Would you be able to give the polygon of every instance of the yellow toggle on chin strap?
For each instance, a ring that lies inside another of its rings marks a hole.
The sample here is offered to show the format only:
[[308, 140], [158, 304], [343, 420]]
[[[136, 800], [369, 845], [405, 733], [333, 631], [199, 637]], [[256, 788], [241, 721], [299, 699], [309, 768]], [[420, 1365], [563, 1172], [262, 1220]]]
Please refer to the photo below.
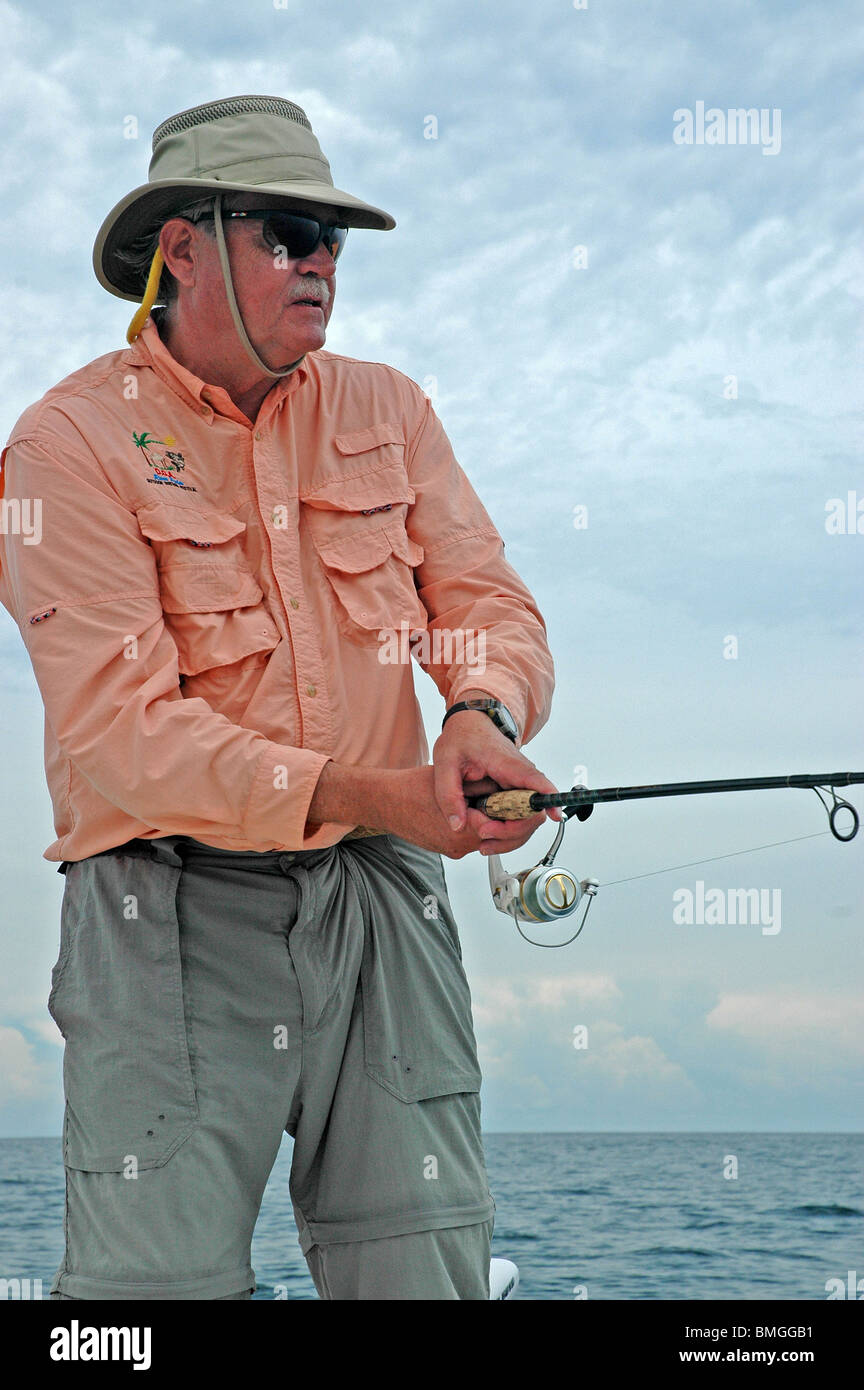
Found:
[[127, 342], [131, 345], [137, 338], [152, 308], [158, 293], [159, 284], [164, 263], [161, 250], [158, 246], [153, 257], [142, 302], [136, 311], [127, 330]]

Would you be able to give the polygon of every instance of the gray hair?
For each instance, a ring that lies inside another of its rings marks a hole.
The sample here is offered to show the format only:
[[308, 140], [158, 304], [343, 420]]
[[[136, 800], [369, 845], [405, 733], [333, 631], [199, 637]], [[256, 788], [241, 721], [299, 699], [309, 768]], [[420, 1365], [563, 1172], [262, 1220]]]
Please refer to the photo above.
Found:
[[[197, 224], [202, 214], [213, 212], [215, 198], [211, 196], [177, 209], [163, 217], [158, 225], [149, 227], [130, 242], [128, 246], [117, 252], [117, 258], [132, 269], [140, 283], [142, 296], [146, 284], [154, 254], [159, 244], [159, 239], [163, 224], [175, 217], [183, 217]], [[177, 281], [165, 265], [162, 272], [155, 304], [169, 306], [177, 296]], [[215, 226], [208, 220], [203, 223], [205, 233], [215, 237]]]

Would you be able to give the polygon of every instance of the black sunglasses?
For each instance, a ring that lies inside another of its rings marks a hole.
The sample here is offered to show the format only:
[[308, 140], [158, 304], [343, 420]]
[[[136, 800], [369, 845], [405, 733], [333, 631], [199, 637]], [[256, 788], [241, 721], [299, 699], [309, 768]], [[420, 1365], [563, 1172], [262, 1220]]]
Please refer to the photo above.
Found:
[[[333, 223], [325, 223], [313, 218], [287, 211], [262, 209], [245, 211], [222, 211], [223, 219], [243, 218], [262, 221], [262, 237], [273, 250], [283, 247], [290, 258], [302, 259], [312, 255], [322, 242], [334, 260], [337, 260], [344, 246], [348, 230], [345, 226]], [[215, 212], [199, 214], [195, 221], [215, 218]]]

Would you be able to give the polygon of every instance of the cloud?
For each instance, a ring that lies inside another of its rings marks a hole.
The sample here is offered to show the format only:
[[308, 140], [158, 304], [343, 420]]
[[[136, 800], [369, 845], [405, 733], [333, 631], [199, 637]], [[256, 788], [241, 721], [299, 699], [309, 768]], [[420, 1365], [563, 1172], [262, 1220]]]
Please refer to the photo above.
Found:
[[506, 1124], [545, 1124], [553, 1128], [573, 1126], [628, 1128], [635, 1122], [643, 1126], [648, 1116], [675, 1116], [677, 1122], [703, 1100], [702, 1093], [681, 1064], [669, 1058], [655, 1039], [643, 1033], [628, 1034], [622, 1025], [606, 1020], [590, 1023], [582, 1040], [588, 1045], [574, 1048], [572, 1031], [553, 1039], [543, 1036], [543, 1020], [538, 1018], [529, 1044], [523, 1035], [481, 1038], [478, 1049], [487, 1093], [513, 1117]]
[[37, 1016], [27, 1020], [27, 1027], [29, 1031], [37, 1035], [42, 1041], [50, 1044], [56, 1048], [62, 1049], [64, 1045], [64, 1039], [53, 1019], [46, 1013], [45, 1017]]
[[491, 1029], [503, 1026], [510, 1030], [532, 1030], [542, 1023], [560, 1032], [560, 1022], [550, 1020], [550, 1013], [568, 1009], [572, 1010], [590, 1004], [607, 1003], [620, 997], [620, 991], [614, 980], [606, 974], [577, 973], [568, 975], [541, 976], [518, 982], [505, 978], [483, 978], [472, 987], [475, 1025]]
[[591, 1079], [608, 1081], [618, 1087], [649, 1087], [658, 1091], [695, 1090], [684, 1068], [670, 1059], [652, 1037], [636, 1034], [628, 1036], [620, 1025], [608, 1022], [590, 1026], [588, 1033], [588, 1046], [584, 1051], [585, 1069]]
[[18, 1029], [0, 1025], [0, 1106], [11, 1101], [51, 1095], [56, 1085], [56, 1078], [48, 1073], [48, 1069], [35, 1058], [32, 1046]]
[[732, 993], [723, 996], [707, 1016], [706, 1023], [709, 1028], [732, 1035], [768, 1054], [774, 1060], [781, 1055], [806, 1053], [813, 1063], [830, 1064], [864, 1057], [864, 999], [845, 990], [814, 992], [792, 990], [781, 994], [772, 992]]
[[616, 981], [605, 973], [582, 972], [517, 981], [501, 978], [487, 979], [474, 986], [474, 1013], [482, 1071], [488, 1082], [506, 1086], [507, 1102], [528, 1112], [545, 1111], [558, 1114], [572, 1110], [575, 1098], [580, 1107], [618, 1106], [630, 1100], [665, 1107], [695, 1100], [699, 1094], [682, 1065], [668, 1057], [658, 1042], [644, 1031], [628, 1032], [626, 1026], [608, 1017], [609, 1010], [628, 1006]]

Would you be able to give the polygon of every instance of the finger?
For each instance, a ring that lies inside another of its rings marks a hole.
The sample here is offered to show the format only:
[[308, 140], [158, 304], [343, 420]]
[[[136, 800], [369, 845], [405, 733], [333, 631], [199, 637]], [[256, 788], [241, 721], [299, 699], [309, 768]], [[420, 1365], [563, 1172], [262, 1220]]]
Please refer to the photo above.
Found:
[[[497, 780], [502, 787], [521, 789], [548, 794], [554, 794], [558, 791], [554, 784], [520, 753], [496, 750], [494, 756], [487, 759], [487, 775]], [[556, 821], [561, 821], [563, 817], [559, 807], [545, 808], [543, 814]]]
[[493, 842], [505, 845], [509, 849], [518, 849], [528, 841], [545, 823], [545, 818], [541, 816], [516, 823], [519, 829], [503, 832], [499, 823], [493, 822], [495, 828], [488, 832], [483, 832], [480, 837], [483, 843]]
[[463, 783], [484, 780], [488, 780], [484, 762], [475, 758], [472, 758], [467, 761], [463, 762], [461, 769]]
[[[548, 778], [532, 765], [531, 769], [526, 774], [527, 779], [524, 784], [525, 789], [546, 795], [557, 794], [558, 789]], [[559, 807], [544, 808], [543, 815], [559, 823], [564, 817]]]
[[545, 822], [540, 818], [533, 830], [527, 831], [523, 828], [529, 823], [521, 821], [522, 833], [515, 839], [509, 836], [504, 837], [497, 833], [481, 838], [479, 848], [481, 854], [486, 855], [492, 853], [503, 854], [511, 854], [523, 847], [534, 832]]
[[524, 844], [545, 822], [544, 814], [540, 814], [514, 821], [497, 821], [486, 816], [478, 810], [470, 808], [467, 814], [466, 829], [471, 830], [483, 844], [493, 841], [508, 850]]
[[501, 790], [500, 785], [490, 778], [483, 778], [477, 781], [463, 781], [463, 794], [467, 797], [485, 795]]
[[504, 842], [497, 839], [490, 839], [482, 841], [479, 847], [479, 852], [482, 857], [488, 857], [494, 854], [505, 856], [510, 855], [519, 850], [524, 842], [518, 842], [514, 844], [510, 842]]
[[461, 831], [465, 825], [467, 805], [463, 791], [461, 767], [458, 760], [440, 752], [433, 764], [433, 786], [436, 803], [453, 831]]

